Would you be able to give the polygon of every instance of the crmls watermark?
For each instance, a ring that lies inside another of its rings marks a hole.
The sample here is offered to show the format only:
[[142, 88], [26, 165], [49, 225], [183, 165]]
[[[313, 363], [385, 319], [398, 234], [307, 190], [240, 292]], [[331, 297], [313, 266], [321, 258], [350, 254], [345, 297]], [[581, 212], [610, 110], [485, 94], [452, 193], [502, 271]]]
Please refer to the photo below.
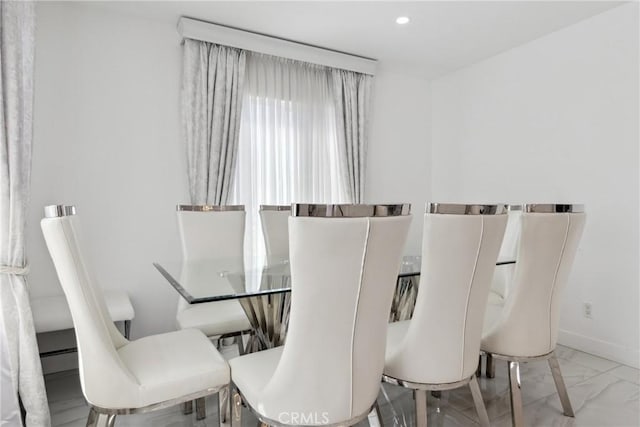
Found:
[[304, 413], [298, 412], [281, 412], [278, 416], [278, 421], [284, 424], [301, 425], [324, 425], [329, 424], [329, 417], [328, 412], [317, 413], [317, 412]]

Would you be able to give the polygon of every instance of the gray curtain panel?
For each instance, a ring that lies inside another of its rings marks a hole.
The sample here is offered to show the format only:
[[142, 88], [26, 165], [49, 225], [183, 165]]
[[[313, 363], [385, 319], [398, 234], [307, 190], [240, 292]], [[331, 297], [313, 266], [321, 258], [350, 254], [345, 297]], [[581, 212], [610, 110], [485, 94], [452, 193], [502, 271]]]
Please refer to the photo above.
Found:
[[187, 148], [187, 161], [190, 196], [192, 204], [227, 204], [234, 174], [238, 143], [246, 56], [246, 52], [242, 50], [189, 39], [185, 39], [183, 49], [182, 126]]
[[26, 426], [50, 426], [50, 419], [25, 277], [27, 273], [25, 246], [25, 227], [29, 196], [32, 147], [32, 118], [33, 108], [35, 2], [1, 2], [0, 4], [0, 308], [0, 340], [2, 344], [0, 365], [2, 382], [0, 389], [0, 425], [21, 425], [17, 396], [18, 392], [26, 410]]
[[339, 147], [343, 150], [342, 158], [345, 163], [344, 168], [346, 174], [345, 179], [353, 203], [361, 203], [364, 198], [365, 168], [368, 128], [370, 99], [373, 76], [346, 70], [332, 69], [337, 119], [336, 123], [338, 134]]

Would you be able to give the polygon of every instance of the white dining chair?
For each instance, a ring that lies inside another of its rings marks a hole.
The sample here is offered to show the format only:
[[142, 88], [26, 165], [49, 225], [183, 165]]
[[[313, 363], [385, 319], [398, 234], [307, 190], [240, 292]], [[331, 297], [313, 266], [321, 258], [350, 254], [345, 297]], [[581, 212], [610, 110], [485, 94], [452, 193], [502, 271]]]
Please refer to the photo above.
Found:
[[291, 212], [291, 205], [260, 205], [259, 213], [262, 227], [267, 257], [267, 265], [272, 265], [280, 263], [289, 259], [289, 243], [288, 222]]
[[352, 425], [367, 417], [376, 400], [384, 362], [385, 334], [380, 333], [386, 326], [408, 229], [410, 225], [409, 205], [293, 205], [289, 226], [290, 236], [290, 263], [292, 287], [289, 329], [284, 346], [231, 359], [233, 390], [232, 422], [239, 422], [242, 402], [264, 423], [271, 425]]
[[[244, 205], [178, 205], [176, 209], [183, 258], [180, 279], [182, 283], [199, 283], [201, 277], [205, 277], [207, 287], [217, 290], [212, 293], [225, 294], [235, 293], [225, 275], [230, 272], [235, 273], [244, 272], [244, 242], [245, 216]], [[191, 304], [179, 297], [176, 320], [179, 329], [198, 329], [210, 338], [217, 339], [218, 345], [226, 338], [233, 338], [240, 354], [244, 354], [243, 334], [251, 330], [250, 322], [238, 300], [228, 300], [197, 304]], [[196, 402], [197, 419], [203, 419], [206, 412], [203, 399]], [[192, 411], [193, 405], [187, 402], [182, 409], [186, 415]], [[219, 274], [210, 274], [214, 268]]]
[[424, 218], [421, 276], [413, 317], [409, 320], [389, 324], [383, 381], [414, 390], [416, 426], [425, 427], [427, 423], [427, 391], [447, 390], [469, 385], [482, 427], [489, 426], [489, 420], [475, 374], [478, 363], [483, 320], [490, 286], [507, 220], [505, 205], [470, 205], [429, 203]]
[[[185, 283], [196, 280], [195, 276], [202, 270], [210, 271], [212, 267], [219, 271], [218, 281], [206, 285], [220, 288], [221, 294], [230, 292], [222, 291], [231, 287], [224, 274], [230, 272], [236, 273], [244, 271], [244, 240], [245, 218], [244, 206], [177, 205], [177, 215], [183, 259], [182, 263], [181, 280]], [[237, 301], [231, 300], [191, 305], [181, 297], [178, 304], [177, 322], [180, 329], [199, 329], [209, 337], [234, 337], [240, 342], [242, 333], [252, 328], [243, 309]], [[208, 274], [209, 281], [215, 275]]]
[[101, 290], [97, 285], [88, 264], [85, 260], [78, 233], [79, 226], [74, 207], [58, 205], [45, 207], [45, 217], [41, 222], [44, 237], [72, 315], [77, 342], [81, 385], [83, 393], [91, 408], [86, 426], [114, 426], [116, 415], [141, 413], [176, 405], [187, 401], [198, 400], [225, 389], [230, 382], [229, 366], [204, 334], [197, 330], [187, 330], [149, 336], [133, 341], [128, 340], [122, 336], [110, 318]]
[[539, 204], [524, 205], [520, 220], [520, 236], [517, 262], [510, 290], [503, 305], [488, 305], [481, 348], [486, 353], [494, 358], [508, 361], [513, 426], [523, 426], [523, 414], [519, 366], [520, 362], [548, 360], [565, 416], [574, 417], [570, 401], [555, 353], [558, 335], [560, 303], [563, 290], [566, 286], [584, 227], [586, 218], [583, 205]]

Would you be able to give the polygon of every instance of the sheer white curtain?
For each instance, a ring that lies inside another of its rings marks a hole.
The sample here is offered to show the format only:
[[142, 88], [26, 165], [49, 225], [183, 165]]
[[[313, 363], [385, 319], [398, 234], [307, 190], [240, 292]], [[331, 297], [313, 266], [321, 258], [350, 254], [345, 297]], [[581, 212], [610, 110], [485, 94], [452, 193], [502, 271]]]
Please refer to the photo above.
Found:
[[298, 202], [321, 203], [351, 203], [345, 178], [344, 164], [338, 144], [334, 90], [330, 68], [251, 52], [247, 57], [245, 76], [245, 93], [243, 102], [236, 170], [231, 198], [233, 203], [244, 204], [247, 211], [247, 225], [245, 235], [246, 266], [259, 266], [264, 257], [264, 246], [258, 210], [260, 204], [288, 204]]

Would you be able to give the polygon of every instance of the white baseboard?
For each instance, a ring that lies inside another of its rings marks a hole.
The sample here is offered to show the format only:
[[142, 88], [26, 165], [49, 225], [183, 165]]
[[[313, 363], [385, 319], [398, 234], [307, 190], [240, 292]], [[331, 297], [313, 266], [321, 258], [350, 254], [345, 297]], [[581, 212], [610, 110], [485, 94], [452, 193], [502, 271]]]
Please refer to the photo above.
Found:
[[596, 339], [565, 330], [560, 330], [558, 340], [559, 344], [595, 355], [607, 359], [629, 366], [640, 369], [640, 350], [627, 347], [617, 344]]

